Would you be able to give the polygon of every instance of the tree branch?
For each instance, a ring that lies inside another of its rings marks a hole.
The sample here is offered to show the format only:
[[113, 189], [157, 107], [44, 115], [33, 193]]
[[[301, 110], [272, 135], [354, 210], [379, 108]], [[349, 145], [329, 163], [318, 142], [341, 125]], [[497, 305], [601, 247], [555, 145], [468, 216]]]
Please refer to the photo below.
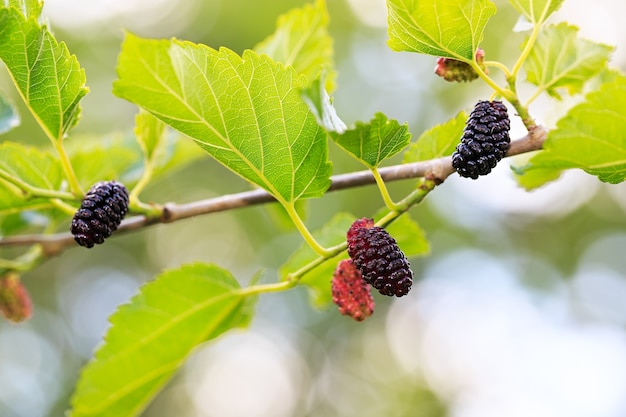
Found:
[[[252, 190], [184, 204], [166, 203], [163, 207], [160, 218], [150, 218], [142, 215], [133, 217], [124, 221], [113, 235], [136, 231], [157, 223], [169, 223], [196, 216], [236, 209], [275, 201], [272, 195], [261, 189]], [[455, 171], [451, 165], [451, 156], [431, 160], [379, 168], [380, 175], [386, 182], [423, 177], [430, 177], [438, 183], [442, 182]], [[47, 235], [27, 235], [11, 236], [0, 239], [0, 246], [18, 246], [40, 244], [45, 256], [53, 256], [76, 244], [70, 232]], [[512, 142], [507, 157], [541, 149], [548, 130], [538, 125], [525, 136]], [[331, 177], [332, 181], [328, 191], [337, 191], [376, 183], [375, 179], [370, 170], [365, 170], [351, 173], [342, 174]]]

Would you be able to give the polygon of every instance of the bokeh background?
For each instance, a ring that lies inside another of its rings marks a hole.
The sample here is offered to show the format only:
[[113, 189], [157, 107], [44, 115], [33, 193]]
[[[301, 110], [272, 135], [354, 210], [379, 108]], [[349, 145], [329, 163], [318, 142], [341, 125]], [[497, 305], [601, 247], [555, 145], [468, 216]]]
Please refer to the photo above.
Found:
[[[251, 328], [245, 332], [232, 332], [199, 350], [144, 414], [148, 417], [418, 416], [423, 417], [626, 417], [626, 185], [606, 185], [580, 172], [569, 172], [558, 181], [528, 194], [513, 182], [507, 159], [490, 176], [476, 181], [452, 177], [412, 211], [432, 242], [430, 256], [410, 259], [417, 279], [411, 294], [398, 300], [376, 296], [375, 316], [360, 324], [339, 315], [334, 308], [320, 312], [309, 305], [305, 288], [262, 296]], [[261, 267], [270, 278], [301, 241], [295, 231], [281, 228], [268, 207], [252, 207], [154, 227], [115, 238], [94, 250], [72, 249], [23, 276], [35, 304], [35, 316], [23, 325], [0, 323], [0, 417], [63, 416], [81, 368], [93, 353], [107, 327], [107, 317], [159, 271], [191, 261], [214, 262], [232, 271], [244, 283]], [[130, 135], [136, 109], [110, 93], [124, 29], [148, 37], [175, 37], [242, 52], [272, 33], [277, 15], [306, 2], [299, 0], [248, 1], [188, 0], [47, 0], [44, 11], [58, 39], [65, 41], [85, 69], [91, 91], [83, 102], [83, 118], [69, 141], [97, 141], [115, 135]], [[391, 51], [387, 47], [385, 0], [328, 0], [339, 78], [334, 98], [338, 114], [349, 124], [382, 111], [401, 122], [408, 121], [413, 137], [491, 94], [482, 84], [447, 84], [433, 75], [435, 58]], [[145, 193], [145, 200], [185, 202], [249, 189], [246, 184], [204, 156], [191, 165], [154, 183]], [[619, 0], [567, 0], [552, 21], [567, 20], [580, 27], [584, 37], [617, 46], [611, 66], [626, 70], [626, 3]], [[310, 203], [307, 223], [314, 230], [340, 210], [368, 217], [383, 205], [373, 186], [333, 193]], [[482, 45], [489, 59], [511, 64], [525, 34], [512, 32], [518, 18], [507, 1], [499, 0]], [[0, 88], [18, 103], [24, 124], [0, 139], [46, 145], [46, 140], [17, 97], [4, 68], [0, 68]], [[550, 128], [578, 98], [561, 102], [540, 99], [531, 108], [532, 115]], [[335, 174], [363, 169], [331, 145]], [[410, 180], [390, 185], [391, 193], [400, 197], [416, 184]], [[523, 136], [522, 124], [514, 122], [512, 137]]]

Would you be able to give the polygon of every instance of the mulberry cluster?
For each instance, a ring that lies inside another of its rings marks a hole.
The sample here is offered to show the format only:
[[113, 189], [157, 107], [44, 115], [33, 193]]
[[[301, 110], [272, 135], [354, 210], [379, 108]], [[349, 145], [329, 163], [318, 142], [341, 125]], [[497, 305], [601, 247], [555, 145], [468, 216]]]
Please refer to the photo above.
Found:
[[90, 248], [97, 244], [101, 244], [117, 229], [128, 210], [129, 200], [128, 191], [124, 185], [115, 181], [99, 182], [92, 186], [85, 196], [80, 207], [75, 214], [72, 221], [70, 230], [78, 244], [85, 247]]
[[[479, 76], [471, 66], [465, 62], [450, 58], [445, 58], [441, 57], [437, 59], [437, 63], [434, 73], [448, 82], [468, 82], [477, 79]], [[476, 52], [476, 61], [483, 71], [483, 72], [488, 73], [488, 71], [484, 64], [485, 52], [479, 47]]]
[[460, 176], [476, 179], [481, 175], [487, 175], [506, 154], [510, 145], [510, 122], [506, 107], [499, 101], [479, 101], [475, 106], [467, 121], [461, 141], [452, 156], [452, 165]]
[[340, 313], [351, 317], [357, 321], [362, 321], [373, 314], [375, 305], [369, 285], [363, 278], [361, 273], [350, 259], [346, 259], [339, 262], [334, 272], [331, 285], [333, 301], [339, 308]]
[[355, 221], [347, 232], [348, 252], [355, 265], [360, 271], [365, 281], [373, 286], [383, 295], [400, 297], [408, 293], [412, 285], [412, 272], [405, 256], [398, 246], [396, 241], [385, 229], [375, 226], [372, 219], [363, 218]]

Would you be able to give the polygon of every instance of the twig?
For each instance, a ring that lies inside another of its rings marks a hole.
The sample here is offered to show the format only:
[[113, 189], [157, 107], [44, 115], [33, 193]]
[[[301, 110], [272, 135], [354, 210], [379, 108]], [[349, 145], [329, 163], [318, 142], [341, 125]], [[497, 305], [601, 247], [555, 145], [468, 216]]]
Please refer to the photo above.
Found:
[[[184, 204], [166, 203], [159, 218], [150, 218], [142, 215], [133, 217], [124, 221], [115, 233], [117, 235], [142, 229], [148, 226], [159, 223], [169, 223], [196, 216], [225, 211], [262, 204], [275, 201], [274, 197], [262, 189], [252, 190]], [[394, 181], [428, 176], [440, 183], [454, 172], [451, 163], [451, 156], [431, 160], [380, 168], [379, 172], [384, 181]], [[41, 244], [45, 256], [52, 256], [75, 244], [73, 237], [70, 233], [24, 235], [11, 236], [0, 239], [0, 246], [17, 246]], [[548, 131], [539, 125], [524, 137], [512, 142], [507, 156], [511, 156], [541, 149]], [[336, 191], [375, 183], [375, 179], [370, 170], [342, 174], [331, 177], [331, 185], [328, 191]]]

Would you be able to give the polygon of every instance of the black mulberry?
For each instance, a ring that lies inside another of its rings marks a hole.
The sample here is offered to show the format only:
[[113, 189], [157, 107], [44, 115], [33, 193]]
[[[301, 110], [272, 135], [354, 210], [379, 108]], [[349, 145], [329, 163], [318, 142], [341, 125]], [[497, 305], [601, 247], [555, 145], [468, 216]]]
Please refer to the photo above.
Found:
[[357, 321], [362, 321], [373, 314], [375, 304], [371, 292], [369, 284], [363, 278], [361, 273], [350, 259], [344, 259], [338, 263], [333, 275], [331, 285], [333, 301], [339, 308], [340, 313], [351, 317]]
[[510, 145], [510, 122], [506, 107], [499, 101], [479, 101], [475, 106], [467, 121], [461, 141], [452, 156], [452, 165], [460, 176], [475, 179], [482, 175], [487, 175], [506, 154]]
[[405, 256], [398, 246], [395, 240], [385, 229], [374, 225], [373, 220], [364, 218], [355, 221], [347, 232], [348, 252], [354, 263], [360, 271], [364, 279], [383, 295], [399, 297], [405, 295], [410, 291], [412, 284], [412, 272]]
[[70, 230], [78, 244], [85, 247], [90, 248], [97, 244], [101, 244], [117, 229], [128, 210], [129, 200], [128, 191], [124, 185], [115, 181], [99, 182], [92, 186], [90, 190], [85, 195], [80, 207], [73, 217]]

